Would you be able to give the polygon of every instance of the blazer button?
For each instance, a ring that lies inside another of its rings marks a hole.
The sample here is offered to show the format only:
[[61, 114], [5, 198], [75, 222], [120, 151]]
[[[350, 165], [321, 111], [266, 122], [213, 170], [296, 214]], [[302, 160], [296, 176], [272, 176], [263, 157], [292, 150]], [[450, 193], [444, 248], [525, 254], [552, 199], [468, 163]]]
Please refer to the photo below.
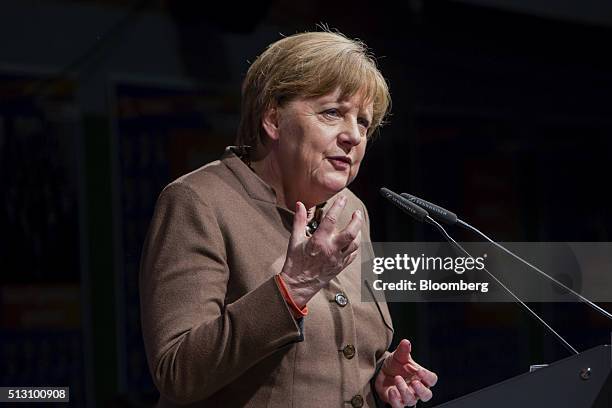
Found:
[[335, 295], [335, 301], [340, 307], [344, 307], [348, 304], [348, 300], [347, 296], [343, 293], [340, 292]]
[[346, 359], [352, 359], [355, 355], [355, 347], [351, 344], [347, 344], [342, 351]]
[[355, 408], [359, 408], [363, 407], [364, 403], [363, 397], [360, 395], [355, 395], [351, 400], [351, 406]]

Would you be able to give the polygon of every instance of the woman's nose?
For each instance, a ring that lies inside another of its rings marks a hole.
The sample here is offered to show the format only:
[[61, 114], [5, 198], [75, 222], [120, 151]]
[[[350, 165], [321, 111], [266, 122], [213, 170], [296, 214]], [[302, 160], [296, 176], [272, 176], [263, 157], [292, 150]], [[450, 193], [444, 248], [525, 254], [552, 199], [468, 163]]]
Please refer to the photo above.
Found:
[[344, 144], [355, 146], [361, 143], [362, 138], [361, 131], [360, 127], [356, 120], [347, 120], [344, 127], [341, 132], [339, 136], [340, 141]]

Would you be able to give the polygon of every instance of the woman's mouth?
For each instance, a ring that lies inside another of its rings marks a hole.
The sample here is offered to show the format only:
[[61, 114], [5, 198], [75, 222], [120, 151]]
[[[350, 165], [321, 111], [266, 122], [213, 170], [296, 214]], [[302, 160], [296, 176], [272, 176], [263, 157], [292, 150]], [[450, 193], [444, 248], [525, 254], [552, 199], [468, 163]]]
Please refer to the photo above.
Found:
[[332, 165], [333, 165], [336, 170], [345, 170], [350, 169], [351, 163], [352, 165], [352, 160], [347, 156], [331, 156], [333, 157], [328, 157], [328, 159]]

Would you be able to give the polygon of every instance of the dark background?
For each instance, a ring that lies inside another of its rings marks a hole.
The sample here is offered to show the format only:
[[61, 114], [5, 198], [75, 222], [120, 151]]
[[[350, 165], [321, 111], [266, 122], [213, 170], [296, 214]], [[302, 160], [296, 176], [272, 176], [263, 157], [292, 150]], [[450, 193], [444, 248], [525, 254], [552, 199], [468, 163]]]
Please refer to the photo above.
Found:
[[[612, 154], [612, 63], [609, 59], [612, 28], [612, 6], [603, 1], [560, 2], [496, 1], [259, 2], [143, 1], [52, 1], [0, 2], [0, 186], [3, 196], [0, 212], [0, 386], [43, 385], [71, 386], [72, 406], [148, 406], [157, 398], [144, 359], [139, 323], [137, 275], [141, 245], [158, 192], [172, 179], [218, 157], [233, 140], [239, 116], [240, 82], [251, 61], [272, 41], [323, 23], [371, 46], [391, 87], [393, 107], [389, 122], [369, 148], [359, 176], [351, 187], [368, 205], [374, 241], [439, 240], [436, 232], [407, 218], [378, 196], [380, 186], [416, 194], [448, 208], [500, 241], [611, 241], [612, 223], [609, 177]], [[554, 362], [569, 353], [515, 304], [391, 303], [397, 337], [412, 340], [415, 359], [441, 376], [430, 407], [526, 371], [530, 364]], [[580, 304], [533, 304], [579, 350], [610, 342], [611, 324]], [[457, 239], [471, 240], [475, 237], [450, 229]]]

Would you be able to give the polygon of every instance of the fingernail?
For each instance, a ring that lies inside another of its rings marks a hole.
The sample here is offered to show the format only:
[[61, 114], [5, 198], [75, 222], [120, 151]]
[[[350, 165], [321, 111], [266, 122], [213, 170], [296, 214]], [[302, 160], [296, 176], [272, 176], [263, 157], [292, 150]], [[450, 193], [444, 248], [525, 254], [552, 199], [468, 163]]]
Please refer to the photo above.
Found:
[[356, 216], [361, 218], [361, 214], [362, 215], [360, 210], [356, 210], [355, 215], [356, 213]]

